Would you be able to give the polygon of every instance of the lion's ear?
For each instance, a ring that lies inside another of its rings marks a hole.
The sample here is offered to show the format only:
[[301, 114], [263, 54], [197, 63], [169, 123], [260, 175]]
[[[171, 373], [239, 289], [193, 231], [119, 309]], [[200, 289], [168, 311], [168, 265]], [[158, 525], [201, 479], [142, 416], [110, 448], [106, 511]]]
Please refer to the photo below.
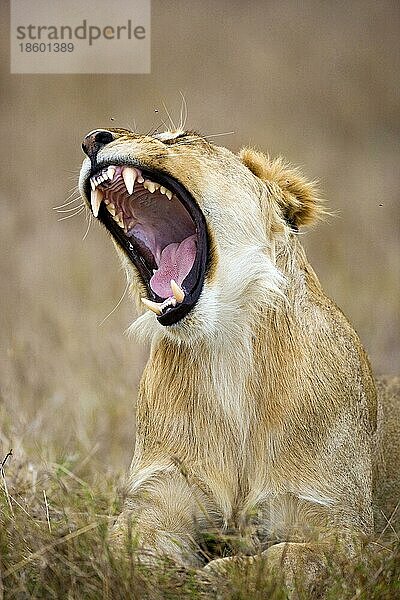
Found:
[[270, 159], [267, 155], [249, 148], [244, 148], [239, 152], [239, 157], [246, 166], [258, 177], [267, 184], [277, 200], [286, 221], [295, 228], [305, 225], [310, 225], [321, 219], [326, 213], [323, 202], [318, 196], [316, 182], [308, 182], [298, 168], [294, 168], [284, 162], [283, 158]]

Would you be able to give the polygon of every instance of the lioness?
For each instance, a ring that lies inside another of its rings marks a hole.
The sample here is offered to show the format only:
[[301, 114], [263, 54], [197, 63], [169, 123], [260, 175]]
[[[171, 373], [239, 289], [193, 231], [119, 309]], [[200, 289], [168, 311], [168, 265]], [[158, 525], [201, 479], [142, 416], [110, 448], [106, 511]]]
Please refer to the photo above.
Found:
[[[174, 131], [142, 136], [122, 128], [91, 131], [83, 140], [85, 157], [80, 176], [80, 192], [95, 216], [110, 232], [126, 271], [132, 295], [143, 312], [131, 329], [151, 342], [151, 354], [142, 378], [137, 405], [137, 427], [135, 449], [127, 485], [127, 499], [113, 531], [115, 541], [122, 540], [133, 523], [143, 555], [167, 555], [183, 565], [203, 565], [202, 536], [210, 530], [233, 531], [242, 536], [242, 554], [264, 556], [267, 567], [280, 568], [291, 591], [298, 573], [309, 588], [314, 588], [329, 558], [344, 561], [357, 556], [365, 539], [374, 531], [373, 507], [390, 516], [400, 495], [400, 486], [395, 471], [400, 459], [399, 448], [389, 443], [388, 472], [384, 473], [385, 433], [383, 412], [395, 417], [396, 406], [387, 390], [385, 407], [380, 403], [370, 365], [358, 337], [344, 315], [324, 293], [299, 241], [298, 228], [315, 223], [325, 212], [314, 185], [280, 159], [271, 161], [266, 155], [245, 147], [237, 156], [193, 132]], [[226, 559], [210, 562], [211, 567], [222, 568]]]

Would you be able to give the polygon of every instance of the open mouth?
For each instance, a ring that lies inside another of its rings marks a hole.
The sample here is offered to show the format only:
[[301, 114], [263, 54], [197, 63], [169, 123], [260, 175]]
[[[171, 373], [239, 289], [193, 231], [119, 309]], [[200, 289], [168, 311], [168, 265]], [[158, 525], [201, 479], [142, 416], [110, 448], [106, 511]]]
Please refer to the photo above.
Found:
[[203, 214], [189, 192], [176, 180], [162, 172], [152, 172], [128, 165], [109, 164], [98, 166], [86, 183], [86, 196], [91, 199], [92, 212], [106, 227], [137, 268], [146, 287], [148, 298], [141, 298], [146, 307], [156, 313], [159, 322], [164, 325], [175, 324], [187, 314], [198, 300], [203, 286], [208, 256], [207, 228]]

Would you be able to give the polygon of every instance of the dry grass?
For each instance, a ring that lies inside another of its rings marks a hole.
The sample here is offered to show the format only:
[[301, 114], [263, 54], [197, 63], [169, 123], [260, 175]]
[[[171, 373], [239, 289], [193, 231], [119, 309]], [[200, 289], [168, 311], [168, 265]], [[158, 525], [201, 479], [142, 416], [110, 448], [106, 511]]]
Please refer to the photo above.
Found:
[[[56, 461], [41, 464], [40, 468], [25, 457], [10, 457], [4, 466], [4, 473], [1, 478], [0, 508], [1, 512], [0, 543], [1, 568], [0, 597], [24, 599], [61, 598], [126, 599], [173, 599], [177, 598], [208, 599], [260, 599], [283, 600], [285, 594], [279, 580], [268, 575], [267, 565], [261, 563], [257, 568], [233, 567], [226, 578], [211, 579], [202, 573], [178, 568], [166, 560], [155, 569], [140, 564], [137, 560], [134, 540], [127, 540], [126, 555], [115, 555], [108, 545], [108, 525], [120, 507], [116, 487], [118, 479], [115, 474], [93, 467], [93, 456], [76, 455], [72, 457], [62, 456]], [[346, 575], [332, 566], [327, 583], [326, 596], [328, 600], [344, 599], [393, 600], [400, 592], [400, 542], [386, 543], [386, 550], [379, 549], [380, 554], [368, 569], [362, 563], [346, 569]], [[301, 592], [301, 582], [299, 582], [300, 598], [307, 598]]]

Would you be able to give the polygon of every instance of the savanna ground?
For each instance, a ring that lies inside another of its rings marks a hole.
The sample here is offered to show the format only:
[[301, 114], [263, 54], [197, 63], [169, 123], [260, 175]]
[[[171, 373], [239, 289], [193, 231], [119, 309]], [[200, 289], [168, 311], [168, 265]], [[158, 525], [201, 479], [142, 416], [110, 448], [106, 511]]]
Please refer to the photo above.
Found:
[[[189, 105], [189, 126], [213, 135], [234, 130], [236, 134], [213, 139], [233, 149], [250, 143], [302, 165], [307, 174], [320, 179], [324, 194], [337, 216], [302, 238], [324, 286], [352, 320], [369, 353], [376, 373], [399, 372], [399, 166], [400, 12], [397, 2], [364, 0], [347, 3], [257, 1], [251, 4], [229, 0], [192, 2], [190, 18], [183, 0], [152, 1], [152, 74], [140, 76], [9, 75], [7, 2], [1, 2], [1, 95], [2, 167], [0, 238], [1, 307], [0, 414], [0, 460], [5, 460], [0, 479], [0, 594], [7, 598], [282, 598], [282, 588], [259, 573], [234, 573], [228, 584], [199, 583], [196, 575], [165, 566], [150, 571], [136, 566], [130, 558], [118, 559], [107, 548], [107, 527], [121, 500], [117, 489], [129, 464], [134, 438], [133, 418], [136, 388], [148, 349], [136, 347], [122, 334], [136, 315], [126, 298], [103, 323], [124, 292], [124, 278], [107, 235], [94, 224], [83, 242], [86, 226], [83, 213], [60, 222], [56, 219], [75, 214], [53, 212], [74, 189], [81, 159], [80, 142], [86, 131], [109, 123], [146, 130], [166, 116], [161, 106], [164, 99], [174, 118], [179, 115], [181, 89]], [[399, 598], [400, 558], [398, 534], [387, 527], [388, 539], [378, 541], [387, 547], [369, 568], [357, 564], [351, 586], [345, 586], [341, 573], [332, 571], [330, 598]], [[79, 200], [61, 210], [78, 207]], [[168, 48], [165, 43], [165, 32], [170, 32]]]

